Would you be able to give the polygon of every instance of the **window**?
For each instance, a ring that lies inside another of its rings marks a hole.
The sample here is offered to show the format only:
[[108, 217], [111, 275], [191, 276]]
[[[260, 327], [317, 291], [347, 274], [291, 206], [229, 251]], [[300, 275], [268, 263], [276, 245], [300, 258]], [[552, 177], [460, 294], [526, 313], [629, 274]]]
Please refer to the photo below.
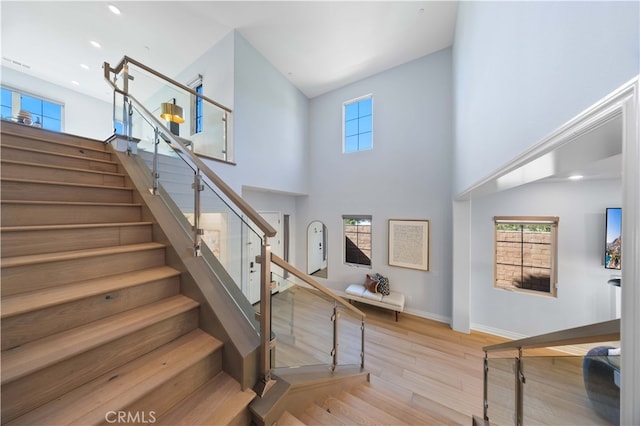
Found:
[[345, 263], [353, 265], [371, 267], [372, 242], [371, 221], [371, 216], [343, 216], [345, 243]]
[[558, 217], [495, 217], [495, 270], [494, 287], [512, 290], [534, 292], [556, 296], [557, 269], [557, 235]]
[[[190, 125], [191, 134], [201, 133], [203, 130], [203, 100], [201, 97], [192, 95], [191, 98], [191, 127]], [[203, 94], [203, 90], [202, 75], [199, 74], [196, 78], [191, 81], [188, 86], [201, 96]]]
[[58, 103], [52, 102], [29, 94], [23, 93], [2, 87], [1, 92], [1, 113], [3, 119], [14, 119], [22, 109], [31, 113], [32, 124], [46, 129], [60, 132], [62, 129], [62, 105]]
[[344, 129], [343, 152], [346, 153], [372, 149], [372, 95], [369, 95], [350, 101], [344, 103], [343, 113], [344, 121]]

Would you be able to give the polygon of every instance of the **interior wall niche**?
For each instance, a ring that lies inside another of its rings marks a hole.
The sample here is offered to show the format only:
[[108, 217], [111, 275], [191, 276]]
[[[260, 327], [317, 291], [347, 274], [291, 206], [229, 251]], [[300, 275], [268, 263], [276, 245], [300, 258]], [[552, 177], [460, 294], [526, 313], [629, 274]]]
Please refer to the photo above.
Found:
[[328, 278], [327, 245], [327, 228], [321, 221], [314, 221], [309, 224], [307, 231], [307, 273], [312, 276], [323, 278]]

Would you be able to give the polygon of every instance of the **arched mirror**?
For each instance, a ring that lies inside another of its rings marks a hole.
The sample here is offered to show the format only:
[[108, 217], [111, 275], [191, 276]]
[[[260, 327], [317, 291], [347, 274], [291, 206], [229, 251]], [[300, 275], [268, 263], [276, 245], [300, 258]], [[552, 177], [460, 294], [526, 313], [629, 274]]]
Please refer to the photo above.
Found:
[[307, 231], [307, 273], [315, 277], [327, 278], [328, 274], [327, 253], [327, 228], [321, 221], [314, 221], [309, 224]]

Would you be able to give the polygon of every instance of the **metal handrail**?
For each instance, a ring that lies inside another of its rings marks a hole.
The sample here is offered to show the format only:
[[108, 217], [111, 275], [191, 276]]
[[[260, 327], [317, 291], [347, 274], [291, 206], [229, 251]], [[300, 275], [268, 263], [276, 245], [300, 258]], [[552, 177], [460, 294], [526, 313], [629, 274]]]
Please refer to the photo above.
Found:
[[349, 310], [356, 315], [365, 318], [366, 314], [354, 306], [349, 303], [343, 298], [339, 296], [327, 288], [323, 286], [311, 278], [306, 274], [294, 267], [273, 253], [271, 255], [272, 261], [275, 265], [282, 268], [303, 281], [330, 298], [337, 303]]
[[131, 100], [135, 104], [137, 109], [146, 115], [146, 119], [150, 119], [162, 132], [169, 141], [180, 149], [181, 154], [183, 154], [213, 183], [221, 190], [223, 194], [229, 198], [238, 208], [244, 214], [263, 232], [266, 237], [272, 237], [276, 235], [277, 231], [256, 211], [241, 197], [203, 162], [197, 155], [187, 148], [181, 140], [177, 137], [139, 101], [133, 96], [117, 87], [109, 78], [109, 72], [117, 72], [105, 61], [104, 68], [105, 79], [115, 92], [119, 93]]
[[203, 95], [198, 93], [191, 88], [182, 84], [147, 66], [125, 55], [119, 64], [114, 68], [108, 68], [116, 74], [120, 73], [126, 64], [131, 63], [151, 74], [152, 74], [164, 80], [172, 85], [176, 86], [188, 92], [192, 95], [200, 98], [231, 114], [231, 109]]
[[484, 352], [525, 349], [560, 346], [576, 344], [589, 343], [620, 340], [620, 319], [615, 319], [607, 321], [573, 328], [521, 339], [483, 347]]

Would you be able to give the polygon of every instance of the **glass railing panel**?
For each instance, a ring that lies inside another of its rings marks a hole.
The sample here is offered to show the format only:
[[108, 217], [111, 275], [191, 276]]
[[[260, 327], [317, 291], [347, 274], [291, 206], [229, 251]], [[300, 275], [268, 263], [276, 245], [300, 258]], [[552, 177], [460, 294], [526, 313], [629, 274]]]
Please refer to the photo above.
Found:
[[608, 355], [606, 349], [600, 356], [546, 356], [534, 357], [524, 356], [523, 361], [523, 370], [526, 381], [524, 387], [524, 424], [569, 425], [567, 424], [600, 425], [619, 424], [619, 397], [620, 393], [619, 382], [619, 355]]
[[342, 305], [337, 304], [339, 317], [338, 328], [338, 365], [361, 365], [362, 341], [362, 318], [354, 314], [353, 312]]
[[[255, 257], [261, 254], [262, 238], [248, 223], [231, 208], [228, 201], [216, 192], [203, 175], [201, 177], [199, 228], [203, 230], [201, 237], [202, 256], [253, 327], [259, 331], [252, 304], [259, 301], [261, 272], [260, 265], [255, 262]], [[184, 154], [179, 155], [161, 138], [158, 148], [156, 171], [158, 178], [158, 187], [156, 193], [165, 203], [177, 219], [184, 232], [195, 242], [194, 221], [195, 213], [195, 197], [193, 188], [196, 171], [189, 161], [183, 158]], [[153, 175], [154, 159], [155, 133], [151, 123], [133, 107], [134, 132], [133, 137], [140, 140], [138, 144], [138, 154], [148, 169], [149, 174]]]
[[331, 321], [331, 317], [333, 310], [333, 303], [320, 296], [316, 290], [295, 283], [290, 279], [279, 277], [282, 281], [279, 292], [272, 295], [272, 333], [276, 340], [272, 367], [294, 367], [318, 365], [330, 365], [332, 361], [331, 351], [333, 347], [333, 325]]
[[487, 415], [491, 424], [502, 425], [511, 425], [515, 424], [515, 357], [509, 357], [505, 354], [505, 358], [489, 358], [488, 362], [487, 383], [487, 400], [488, 402]]
[[[134, 64], [129, 64], [129, 74], [134, 78], [129, 80], [129, 91], [153, 115], [162, 119], [163, 123], [173, 134], [182, 138], [184, 143], [197, 154], [224, 161], [230, 161], [228, 149], [228, 123], [229, 117], [227, 111], [209, 102], [198, 94], [186, 90], [181, 87], [173, 85], [165, 80], [138, 67]], [[161, 116], [167, 112], [167, 107], [179, 117], [174, 121], [166, 120]]]

